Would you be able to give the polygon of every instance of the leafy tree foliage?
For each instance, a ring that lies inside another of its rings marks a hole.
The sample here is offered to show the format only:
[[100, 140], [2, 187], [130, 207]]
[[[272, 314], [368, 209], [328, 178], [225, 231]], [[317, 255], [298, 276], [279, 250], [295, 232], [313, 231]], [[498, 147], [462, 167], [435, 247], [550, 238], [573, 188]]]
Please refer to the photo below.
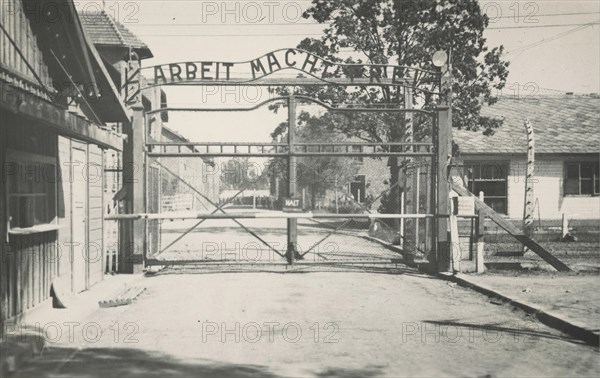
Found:
[[[495, 93], [504, 87], [508, 72], [509, 63], [502, 59], [503, 46], [489, 48], [483, 34], [489, 23], [477, 0], [331, 0], [327, 1], [313, 0], [312, 6], [307, 9], [303, 16], [326, 26], [321, 38], [305, 38], [298, 47], [336, 63], [369, 64], [389, 64], [403, 66], [405, 75], [417, 69], [432, 71], [439, 70], [432, 63], [432, 55], [439, 50], [448, 51], [452, 68], [452, 118], [454, 128], [485, 132], [490, 134], [501, 125], [501, 120], [480, 115], [482, 106], [494, 104], [498, 99]], [[353, 115], [328, 115], [324, 127], [347, 136], [375, 142], [397, 142], [409, 139], [424, 140], [430, 137], [431, 121], [428, 117], [407, 117], [398, 113], [353, 113]], [[416, 81], [417, 85], [430, 91], [415, 90], [408, 97], [403, 88], [395, 87], [378, 88], [366, 86], [353, 90], [333, 86], [300, 88], [297, 92], [316, 97], [323, 101], [334, 104], [340, 103], [365, 105], [390, 106], [406, 105], [409, 100], [414, 107], [434, 108], [441, 99], [430, 92], [439, 91], [438, 83], [425, 76]], [[403, 162], [391, 157], [388, 163], [390, 170], [390, 184], [398, 182], [398, 171]], [[395, 212], [398, 208], [395, 198], [400, 197], [395, 193], [391, 193], [384, 201]], [[289, 89], [277, 89], [284, 96]], [[277, 104], [271, 107], [277, 112]]]
[[[317, 198], [323, 195], [329, 190], [334, 190], [336, 186], [343, 189], [354, 177], [358, 170], [358, 166], [353, 159], [347, 157], [331, 156], [307, 156], [297, 158], [297, 184], [299, 190], [305, 189], [309, 195], [308, 201], [311, 208], [315, 208]], [[314, 143], [331, 142], [344, 142], [344, 137], [326, 127], [331, 122], [329, 114], [322, 117], [312, 115], [307, 112], [302, 112], [297, 116], [296, 138], [297, 142], [310, 142]], [[282, 122], [272, 134], [273, 137], [282, 136], [287, 136], [287, 122]], [[271, 174], [278, 174], [286, 181], [282, 174], [284, 169], [270, 169]], [[286, 165], [284, 161], [278, 161], [279, 166]]]
[[263, 174], [264, 167], [256, 162], [251, 161], [246, 157], [241, 158], [233, 158], [226, 161], [221, 164], [221, 184], [223, 188], [230, 189], [268, 189], [269, 184], [267, 175]]

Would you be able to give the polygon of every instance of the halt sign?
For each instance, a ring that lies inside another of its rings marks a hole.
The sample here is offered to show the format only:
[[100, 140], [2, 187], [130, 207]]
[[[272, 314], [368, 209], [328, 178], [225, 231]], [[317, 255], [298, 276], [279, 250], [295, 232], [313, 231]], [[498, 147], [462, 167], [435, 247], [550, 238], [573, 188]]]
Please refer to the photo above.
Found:
[[289, 197], [284, 199], [284, 204], [283, 202], [282, 210], [285, 212], [303, 212], [303, 203], [302, 198], [296, 197]]

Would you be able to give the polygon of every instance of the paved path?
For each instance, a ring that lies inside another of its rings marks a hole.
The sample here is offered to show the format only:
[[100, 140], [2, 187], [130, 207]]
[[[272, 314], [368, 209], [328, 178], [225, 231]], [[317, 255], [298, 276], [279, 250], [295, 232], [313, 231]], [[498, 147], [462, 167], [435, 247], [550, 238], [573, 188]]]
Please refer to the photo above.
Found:
[[372, 376], [466, 376], [470, 377], [559, 376], [599, 376], [600, 368], [597, 350], [543, 325], [532, 321], [521, 312], [504, 305], [493, 304], [486, 296], [407, 269], [397, 274], [330, 272], [298, 274], [252, 273], [160, 274], [137, 281], [148, 288], [135, 303], [128, 306], [98, 309], [74, 328], [72, 341], [67, 328], [63, 329], [60, 341], [47, 347], [43, 356], [19, 372], [17, 376], [104, 377], [139, 377], [200, 376], [218, 377], [309, 376], [365, 377]]

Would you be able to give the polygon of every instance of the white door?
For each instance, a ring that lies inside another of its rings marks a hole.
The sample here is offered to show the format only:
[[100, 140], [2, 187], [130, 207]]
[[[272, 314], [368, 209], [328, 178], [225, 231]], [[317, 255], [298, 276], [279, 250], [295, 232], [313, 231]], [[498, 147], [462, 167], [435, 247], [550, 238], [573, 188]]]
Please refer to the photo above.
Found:
[[73, 251], [72, 268], [73, 290], [76, 294], [86, 289], [86, 272], [87, 268], [86, 257], [87, 229], [86, 225], [87, 219], [87, 182], [84, 174], [87, 161], [86, 157], [87, 155], [86, 151], [81, 149], [73, 148], [72, 152], [73, 166], [72, 216], [72, 239]]

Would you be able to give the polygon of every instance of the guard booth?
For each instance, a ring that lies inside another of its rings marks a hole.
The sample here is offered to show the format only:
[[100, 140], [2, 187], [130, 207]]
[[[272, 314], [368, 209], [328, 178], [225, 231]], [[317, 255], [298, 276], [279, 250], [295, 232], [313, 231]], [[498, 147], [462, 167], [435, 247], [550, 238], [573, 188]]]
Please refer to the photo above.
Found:
[[[317, 264], [321, 265], [386, 264], [401, 262], [403, 250], [417, 251], [444, 270], [450, 270], [447, 224], [449, 213], [448, 159], [450, 155], [451, 117], [446, 98], [449, 71], [444, 61], [438, 72], [391, 65], [354, 65], [330, 62], [309, 52], [298, 49], [280, 49], [246, 62], [184, 62], [141, 68], [132, 60], [127, 76], [128, 99], [135, 112], [141, 89], [156, 86], [247, 86], [267, 88], [268, 98], [250, 106], [215, 107], [205, 106], [160, 108], [138, 115], [137, 142], [143, 152], [139, 158], [143, 171], [129, 173], [144, 196], [135, 201], [129, 214], [120, 214], [104, 218], [134, 223], [134, 260], [146, 266], [240, 264]], [[287, 109], [287, 123], [277, 139], [266, 142], [223, 142], [165, 141], [149, 137], [148, 129], [152, 118], [163, 112], [213, 113], [218, 112], [251, 112], [265, 106]], [[322, 129], [310, 130], [302, 111], [308, 109], [352, 121], [355, 114], [367, 114], [399, 120], [395, 140], [370, 141], [337, 135], [315, 139], [314, 135]], [[250, 179], [241, 179], [236, 182], [237, 193], [226, 201], [218, 200], [199, 188], [198, 177], [203, 172], [196, 167], [190, 172], [180, 169], [183, 159], [209, 160], [221, 165], [231, 159], [264, 167]], [[384, 92], [390, 102], [359, 105], [325, 102], [318, 97], [318, 90], [368, 90], [375, 94]], [[174, 182], [205, 201], [205, 208], [180, 211], [167, 211], [162, 205]], [[265, 187], [270, 189], [269, 207], [260, 209], [235, 205], [235, 198]], [[401, 248], [385, 248], [373, 240], [373, 233], [382, 230], [399, 235]], [[414, 93], [436, 98], [438, 104], [436, 108], [418, 109], [412, 106]], [[383, 202], [389, 203], [387, 213], [378, 212]], [[228, 240], [236, 241], [235, 249], [222, 243]]]

